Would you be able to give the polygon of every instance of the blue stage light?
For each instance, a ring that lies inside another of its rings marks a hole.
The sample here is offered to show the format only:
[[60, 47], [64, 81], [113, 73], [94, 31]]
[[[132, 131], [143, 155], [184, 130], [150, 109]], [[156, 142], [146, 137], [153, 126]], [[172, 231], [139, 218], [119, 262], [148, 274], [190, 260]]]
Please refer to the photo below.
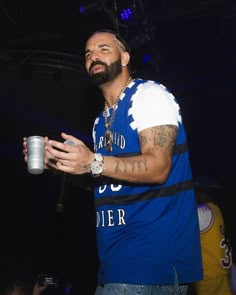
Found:
[[143, 58], [143, 64], [147, 64], [151, 58], [151, 54], [149, 53], [147, 53]]
[[86, 1], [86, 3], [80, 3], [78, 6], [78, 10], [80, 14], [84, 15], [88, 15], [95, 14], [99, 11], [101, 10], [101, 6], [97, 5], [99, 4], [97, 3], [92, 0], [90, 1]]
[[79, 7], [79, 12], [82, 14], [84, 14], [85, 10], [84, 12], [84, 7], [85, 6], [81, 5]]
[[120, 16], [121, 20], [126, 21], [124, 20], [128, 20], [131, 16], [132, 18], [133, 12], [131, 8], [127, 8], [123, 10], [120, 14]]

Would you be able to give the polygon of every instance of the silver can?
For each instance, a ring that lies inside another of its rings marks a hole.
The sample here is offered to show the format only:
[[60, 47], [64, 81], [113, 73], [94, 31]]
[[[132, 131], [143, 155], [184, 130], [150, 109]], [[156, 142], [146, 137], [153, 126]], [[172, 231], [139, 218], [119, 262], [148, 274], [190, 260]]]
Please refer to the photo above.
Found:
[[39, 174], [43, 173], [44, 169], [45, 154], [45, 150], [44, 137], [38, 136], [31, 136], [27, 138], [27, 168], [29, 173], [34, 174]]

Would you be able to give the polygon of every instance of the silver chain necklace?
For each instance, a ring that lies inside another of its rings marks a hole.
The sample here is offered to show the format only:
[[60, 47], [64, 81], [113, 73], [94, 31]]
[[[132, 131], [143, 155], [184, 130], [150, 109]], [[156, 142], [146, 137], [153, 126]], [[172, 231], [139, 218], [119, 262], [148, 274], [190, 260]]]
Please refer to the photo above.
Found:
[[121, 95], [124, 91], [133, 78], [129, 77], [125, 84], [124, 88], [120, 91], [119, 95], [117, 96], [115, 104], [113, 106], [113, 110], [110, 117], [110, 119], [108, 122], [108, 115], [109, 111], [108, 110], [109, 108], [106, 101], [105, 100], [104, 110], [105, 128], [106, 126], [105, 137], [105, 146], [107, 151], [111, 152], [112, 150], [112, 143], [113, 139], [112, 132], [110, 129], [111, 126], [114, 120], [116, 110], [118, 107], [118, 102]]

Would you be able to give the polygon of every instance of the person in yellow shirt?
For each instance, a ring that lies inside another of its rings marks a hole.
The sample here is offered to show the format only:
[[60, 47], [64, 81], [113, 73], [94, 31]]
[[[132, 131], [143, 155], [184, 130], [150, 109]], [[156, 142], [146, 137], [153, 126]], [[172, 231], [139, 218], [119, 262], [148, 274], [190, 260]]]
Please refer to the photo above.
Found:
[[217, 202], [217, 198], [221, 193], [221, 188], [213, 177], [206, 177], [202, 176], [195, 179], [195, 191], [198, 208], [198, 213], [200, 232], [201, 245], [204, 279], [192, 284], [189, 293], [192, 295], [232, 295], [230, 280], [230, 273], [232, 265], [232, 248], [227, 238], [226, 237], [224, 219], [220, 208]]

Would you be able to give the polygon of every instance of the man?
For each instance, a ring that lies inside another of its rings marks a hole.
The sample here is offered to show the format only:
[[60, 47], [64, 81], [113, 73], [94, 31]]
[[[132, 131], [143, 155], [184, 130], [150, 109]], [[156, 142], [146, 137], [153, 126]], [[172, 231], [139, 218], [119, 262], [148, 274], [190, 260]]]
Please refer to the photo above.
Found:
[[225, 231], [224, 219], [216, 198], [223, 194], [221, 188], [214, 177], [208, 176], [200, 176], [196, 178], [195, 183], [196, 196], [198, 207], [198, 211], [200, 230], [200, 234], [202, 255], [204, 276], [203, 280], [194, 283], [191, 287], [193, 290], [191, 294], [198, 295], [231, 295], [230, 272], [232, 265], [232, 250]]
[[[80, 140], [62, 132], [62, 139], [75, 141], [76, 147], [45, 138], [46, 157], [45, 162], [46, 168], [77, 175], [91, 174], [96, 179], [94, 193], [97, 221], [96, 226], [99, 261], [98, 284], [96, 295], [108, 295], [121, 294], [130, 295], [186, 294], [188, 283], [202, 279], [202, 269], [198, 218], [185, 132], [179, 106], [173, 95], [162, 85], [153, 81], [132, 78], [129, 68], [130, 52], [127, 44], [121, 37], [110, 31], [98, 31], [91, 35], [85, 46], [85, 64], [88, 74], [101, 91], [105, 100], [104, 109], [95, 120], [93, 129], [94, 153]], [[24, 138], [24, 154], [27, 161], [26, 137]]]

